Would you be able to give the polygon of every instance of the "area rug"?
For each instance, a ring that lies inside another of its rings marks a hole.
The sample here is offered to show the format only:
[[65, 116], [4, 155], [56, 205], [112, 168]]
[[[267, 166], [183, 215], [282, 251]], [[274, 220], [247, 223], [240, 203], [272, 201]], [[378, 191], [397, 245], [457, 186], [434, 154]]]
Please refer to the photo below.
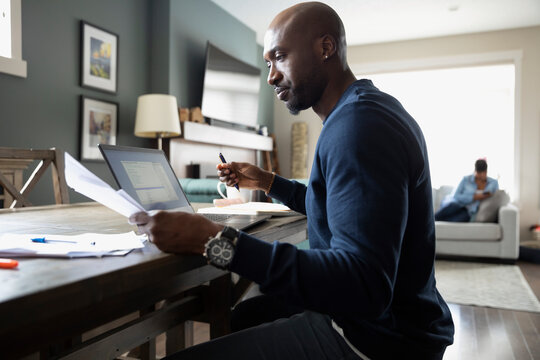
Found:
[[435, 275], [437, 282], [437, 288], [447, 302], [465, 305], [470, 305], [533, 312], [540, 312], [540, 303], [527, 282], [518, 266], [513, 265], [491, 264], [468, 262], [448, 261], [436, 260]]

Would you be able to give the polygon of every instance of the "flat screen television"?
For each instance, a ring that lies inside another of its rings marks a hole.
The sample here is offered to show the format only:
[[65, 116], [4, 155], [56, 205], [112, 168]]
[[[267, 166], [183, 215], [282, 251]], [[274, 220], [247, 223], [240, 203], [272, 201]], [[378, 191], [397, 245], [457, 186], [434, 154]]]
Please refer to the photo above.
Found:
[[260, 82], [261, 70], [230, 55], [208, 42], [207, 47], [201, 111], [205, 118], [217, 121], [256, 127], [259, 101]]

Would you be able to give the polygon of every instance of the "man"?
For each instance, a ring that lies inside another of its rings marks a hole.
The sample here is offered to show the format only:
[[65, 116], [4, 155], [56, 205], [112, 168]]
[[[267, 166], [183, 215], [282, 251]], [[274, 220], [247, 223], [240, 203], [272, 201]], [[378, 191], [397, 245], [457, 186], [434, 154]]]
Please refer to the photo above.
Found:
[[475, 170], [473, 174], [464, 176], [453, 195], [449, 197], [449, 201], [443, 201], [444, 204], [441, 207], [435, 214], [435, 220], [439, 221], [462, 222], [468, 222], [475, 219], [481, 201], [491, 197], [500, 188], [497, 180], [487, 176], [487, 163], [485, 159], [478, 159], [475, 163]]
[[[357, 81], [347, 65], [345, 35], [342, 22], [331, 8], [321, 3], [301, 3], [283, 11], [272, 22], [264, 39], [264, 57], [269, 68], [268, 82], [293, 114], [312, 107], [324, 123], [317, 147], [308, 187], [243, 163], [217, 165], [221, 179], [229, 185], [238, 184], [241, 188], [260, 189], [296, 210], [307, 214], [310, 250], [300, 250], [288, 244], [268, 244], [244, 233], [226, 229], [194, 214], [160, 213], [152, 217], [140, 212], [130, 220], [140, 225], [163, 251], [202, 254], [207, 243], [211, 263], [225, 265], [230, 270], [259, 284], [262, 292], [276, 301], [258, 302], [272, 304], [275, 317], [255, 319], [254, 324], [270, 321], [186, 350], [178, 354], [178, 358], [263, 359], [441, 359], [445, 349], [452, 341], [454, 332], [450, 311], [434, 285], [434, 229], [430, 177], [425, 143], [419, 127], [395, 99], [381, 92], [368, 80]], [[212, 259], [215, 240], [207, 240], [223, 230], [218, 237], [228, 242], [235, 256]], [[243, 311], [254, 317], [268, 309], [247, 306]]]

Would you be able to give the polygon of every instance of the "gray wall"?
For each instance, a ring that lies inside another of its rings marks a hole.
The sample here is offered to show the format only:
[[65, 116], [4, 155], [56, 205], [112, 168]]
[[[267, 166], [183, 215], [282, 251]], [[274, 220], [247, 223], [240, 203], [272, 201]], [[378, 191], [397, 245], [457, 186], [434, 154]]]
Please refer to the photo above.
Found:
[[273, 93], [270, 87], [266, 85], [267, 69], [262, 57], [262, 47], [256, 44], [256, 33], [224, 10], [209, 0], [162, 0], [151, 3], [153, 19], [160, 19], [152, 22], [153, 37], [152, 42], [152, 91], [169, 93], [176, 96], [181, 107], [190, 107], [201, 106], [206, 49], [207, 40], [229, 54], [255, 66], [260, 67], [262, 71], [261, 82], [261, 92], [259, 108], [258, 123], [273, 129]]
[[[118, 144], [131, 146], [154, 147], [156, 142], [135, 137], [133, 131], [137, 96], [151, 92], [169, 93], [178, 97], [179, 105], [186, 107], [200, 106], [206, 43], [207, 39], [236, 57], [258, 66], [261, 51], [255, 42], [255, 33], [209, 0], [91, 0], [23, 0], [22, 8], [23, 59], [27, 61], [29, 76], [25, 79], [0, 73], [0, 146], [30, 148], [58, 147], [78, 157], [80, 140], [80, 95], [119, 103], [119, 121]], [[79, 87], [80, 69], [80, 19], [115, 33], [119, 36], [118, 92], [114, 94]], [[29, 199], [35, 204], [54, 203], [50, 175], [46, 174]], [[87, 168], [112, 185], [113, 180], [104, 162], [82, 162]], [[273, 120], [272, 97], [263, 91], [264, 104], [260, 107], [269, 111], [259, 116], [259, 121], [269, 125]], [[85, 201], [85, 197], [70, 191], [71, 202]]]
[[204, 74], [206, 43], [209, 41], [227, 53], [255, 66], [258, 64], [257, 54], [256, 33], [209, 0], [170, 0], [170, 77], [170, 94], [175, 95], [183, 107], [201, 106], [202, 89]]
[[[80, 95], [119, 103], [118, 144], [146, 146], [152, 143], [132, 136], [136, 98], [147, 91], [149, 82], [149, 35], [148, 0], [113, 1], [101, 0], [86, 1], [82, 0], [45, 1], [41, 0], [23, 0], [22, 5], [22, 25], [23, 59], [27, 61], [28, 74], [26, 79], [0, 73], [0, 146], [30, 148], [42, 148], [57, 147], [67, 151], [77, 158], [79, 153], [80, 133]], [[116, 95], [80, 87], [80, 19], [115, 33], [119, 36], [118, 90]], [[31, 194], [30, 201], [36, 204], [54, 203], [50, 175], [46, 174]], [[86, 166], [98, 176], [112, 184], [112, 178], [104, 162], [85, 162]], [[70, 192], [72, 202], [84, 200], [83, 196]]]

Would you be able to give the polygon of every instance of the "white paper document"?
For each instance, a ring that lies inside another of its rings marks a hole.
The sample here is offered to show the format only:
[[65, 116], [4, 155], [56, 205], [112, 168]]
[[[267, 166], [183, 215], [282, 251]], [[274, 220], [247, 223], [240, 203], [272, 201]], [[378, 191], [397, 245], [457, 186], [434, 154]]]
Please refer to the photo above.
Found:
[[303, 215], [292, 210], [288, 207], [282, 204], [263, 202], [248, 202], [246, 203], [234, 204], [221, 207], [216, 207], [200, 208], [197, 213], [208, 214], [227, 214], [250, 215], [263, 215], [282, 216]]
[[84, 257], [122, 256], [128, 253], [132, 250], [144, 247], [144, 243], [147, 239], [147, 235], [138, 235], [133, 232], [114, 234], [87, 233], [76, 235], [29, 234], [14, 234], [6, 233], [0, 236], [0, 256], [15, 257], [65, 257], [69, 258]]
[[70, 155], [66, 151], [65, 156], [65, 174], [67, 185], [74, 190], [94, 200], [127, 217], [137, 212], [146, 211], [143, 207], [123, 190], [121, 189], [117, 191], [110, 186], [87, 169]]

